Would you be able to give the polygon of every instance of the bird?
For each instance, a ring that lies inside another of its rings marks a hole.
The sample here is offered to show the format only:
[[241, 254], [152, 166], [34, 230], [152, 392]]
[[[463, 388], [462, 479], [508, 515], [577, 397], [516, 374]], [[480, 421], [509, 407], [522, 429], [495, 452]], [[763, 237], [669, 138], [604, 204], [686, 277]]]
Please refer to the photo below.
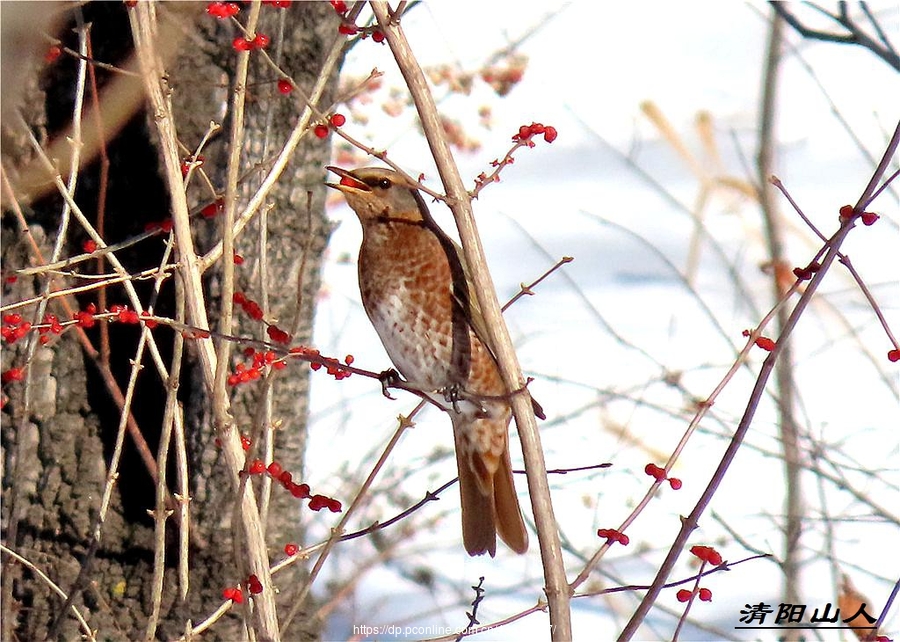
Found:
[[[495, 555], [497, 535], [515, 553], [527, 552], [528, 536], [515, 489], [508, 439], [511, 416], [509, 394], [501, 375], [461, 249], [435, 222], [416, 183], [394, 170], [371, 166], [350, 170], [330, 166], [326, 169], [340, 177], [339, 183], [325, 183], [340, 192], [361, 223], [363, 235], [358, 262], [359, 287], [363, 306], [397, 372], [411, 385], [450, 415], [453, 431], [461, 501], [463, 546], [470, 556]], [[534, 402], [535, 413], [543, 419], [541, 408]]]

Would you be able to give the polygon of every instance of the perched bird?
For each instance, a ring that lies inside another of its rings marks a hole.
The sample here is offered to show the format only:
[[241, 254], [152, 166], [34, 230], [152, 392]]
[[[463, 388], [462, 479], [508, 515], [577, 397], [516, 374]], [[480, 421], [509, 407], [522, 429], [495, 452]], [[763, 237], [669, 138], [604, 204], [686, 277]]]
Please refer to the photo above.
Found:
[[[495, 554], [497, 534], [514, 552], [525, 553], [529, 542], [514, 486], [508, 442], [508, 429], [511, 417], [507, 391], [486, 335], [485, 326], [460, 248], [438, 227], [416, 185], [394, 170], [370, 167], [351, 171], [328, 166], [341, 180], [328, 186], [340, 190], [362, 224], [363, 236], [358, 263], [360, 289], [363, 306], [397, 371], [450, 415], [453, 428], [461, 497], [463, 541], [468, 555]], [[543, 416], [538, 405], [534, 404], [538, 416]]]

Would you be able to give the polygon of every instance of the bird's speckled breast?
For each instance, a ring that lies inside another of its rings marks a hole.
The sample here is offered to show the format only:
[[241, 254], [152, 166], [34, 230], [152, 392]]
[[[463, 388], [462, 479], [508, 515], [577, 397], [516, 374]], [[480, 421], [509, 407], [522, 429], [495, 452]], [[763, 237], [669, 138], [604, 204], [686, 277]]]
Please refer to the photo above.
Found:
[[360, 286], [363, 305], [389, 356], [397, 369], [406, 379], [425, 390], [436, 390], [451, 384], [450, 366], [452, 350], [452, 311], [451, 274], [447, 257], [440, 243], [432, 232], [421, 226], [402, 223], [376, 222], [366, 226], [358, 264]]

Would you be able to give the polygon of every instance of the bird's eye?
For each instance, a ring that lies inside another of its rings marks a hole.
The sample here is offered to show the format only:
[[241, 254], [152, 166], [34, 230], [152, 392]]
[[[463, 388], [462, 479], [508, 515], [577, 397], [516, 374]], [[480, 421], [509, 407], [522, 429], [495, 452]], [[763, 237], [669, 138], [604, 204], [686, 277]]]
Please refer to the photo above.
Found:
[[378, 187], [386, 190], [390, 188], [392, 184], [390, 180], [386, 178], [383, 178], [378, 181]]

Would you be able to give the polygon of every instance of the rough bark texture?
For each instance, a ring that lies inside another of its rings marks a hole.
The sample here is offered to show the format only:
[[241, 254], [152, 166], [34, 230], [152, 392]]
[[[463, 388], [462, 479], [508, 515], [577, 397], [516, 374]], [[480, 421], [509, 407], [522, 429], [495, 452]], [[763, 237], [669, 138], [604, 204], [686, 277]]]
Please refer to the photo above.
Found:
[[[72, 592], [90, 544], [92, 523], [98, 511], [119, 414], [99, 373], [70, 330], [47, 347], [38, 347], [32, 361], [27, 396], [24, 382], [3, 386], [9, 398], [2, 411], [3, 543], [47, 573], [64, 591]], [[221, 602], [222, 589], [239, 581], [232, 536], [233, 492], [214, 442], [205, 387], [197, 380], [188, 355], [180, 392], [186, 415], [192, 494], [191, 590], [185, 603], [179, 602], [175, 575], [176, 525], [169, 523], [167, 570], [158, 639], [171, 639], [184, 633], [186, 621], [203, 621]], [[149, 612], [153, 553], [153, 482], [129, 439], [99, 548], [75, 603], [102, 639], [130, 640], [142, 637]], [[308, 137], [269, 200], [267, 253], [270, 318], [287, 329], [297, 312], [297, 280], [304, 247], [308, 247], [295, 343], [309, 343], [322, 254], [331, 227], [324, 216], [323, 167], [328, 157], [328, 142]], [[222, 193], [228, 126], [227, 103], [234, 61], [230, 23], [203, 15], [169, 72], [181, 141], [193, 150], [213, 120], [224, 124], [223, 132], [204, 152], [204, 168]], [[138, 114], [108, 147], [111, 165], [103, 236], [110, 244], [141, 232], [146, 224], [167, 217], [168, 203], [146, 114]], [[282, 32], [281, 67], [308, 90], [336, 33], [337, 16], [327, 3], [296, 3], [286, 11], [264, 6], [259, 30], [272, 36], [271, 56]], [[264, 170], [294, 124], [301, 107], [276, 91], [273, 71], [256, 59], [251, 66], [244, 168], [262, 163], [263, 169], [248, 173], [240, 189], [245, 196], [259, 184]], [[3, 556], [1, 639], [47, 639], [63, 604], [32, 572]], [[295, 363], [279, 375], [270, 405], [277, 431], [275, 458], [299, 480], [302, 475], [307, 405], [307, 369]], [[71, 118], [74, 62], [63, 58], [44, 76], [45, 101], [33, 90], [25, 113], [39, 132], [45, 108], [48, 135], [58, 133]], [[85, 6], [85, 19], [92, 23], [95, 59], [121, 64], [131, 48], [126, 9], [119, 2]], [[266, 530], [272, 558], [277, 560], [286, 541], [303, 542], [302, 520], [311, 514], [280, 487], [274, 487]], [[145, 356], [133, 411], [152, 452], [156, 452], [164, 400], [163, 384]], [[238, 288], [261, 302], [258, 219], [236, 244], [246, 261], [237, 272]], [[110, 367], [124, 392], [139, 332], [134, 326], [110, 325]], [[45, 256], [49, 255], [61, 211], [60, 198], [50, 197], [24, 212]], [[3, 212], [3, 267], [6, 271], [39, 263], [13, 217]], [[242, 432], [254, 433], [262, 386], [248, 386], [235, 392], [234, 413]], [[163, 244], [156, 238], [119, 255], [129, 270], [157, 266]], [[90, 218], [98, 211], [99, 163], [83, 171], [77, 198]], [[44, 279], [23, 278], [3, 286], [3, 304], [39, 293]], [[202, 638], [227, 640], [244, 638], [240, 617], [230, 614]], [[4, 131], [4, 167], [9, 168], [28, 155], [21, 136]], [[319, 624], [299, 616], [283, 639], [317, 638]], [[3, 352], [3, 370], [25, 364], [24, 341]], [[197, 220], [198, 242], [210, 244], [219, 235], [218, 221]], [[54, 637], [69, 640], [81, 635], [75, 619], [66, 614]], [[240, 317], [239, 333], [265, 339], [265, 326]], [[220, 286], [213, 267], [206, 281], [213, 320]], [[163, 287], [157, 309], [164, 315], [173, 314], [173, 285]], [[285, 588], [303, 581], [299, 564], [275, 580]], [[169, 360], [173, 333], [161, 327], [155, 331], [165, 359]], [[84, 236], [73, 227], [66, 255], [77, 253]], [[106, 305], [126, 302], [121, 289], [109, 288]], [[210, 198], [195, 181], [190, 197], [197, 203]], [[68, 316], [58, 301], [47, 309], [63, 319]], [[143, 301], [149, 297], [149, 284], [136, 284]], [[60, 36], [71, 47], [76, 41], [66, 28]], [[83, 306], [97, 297], [89, 294], [72, 304]], [[29, 321], [34, 308], [18, 311]], [[99, 347], [99, 332], [93, 331], [90, 338]]]

